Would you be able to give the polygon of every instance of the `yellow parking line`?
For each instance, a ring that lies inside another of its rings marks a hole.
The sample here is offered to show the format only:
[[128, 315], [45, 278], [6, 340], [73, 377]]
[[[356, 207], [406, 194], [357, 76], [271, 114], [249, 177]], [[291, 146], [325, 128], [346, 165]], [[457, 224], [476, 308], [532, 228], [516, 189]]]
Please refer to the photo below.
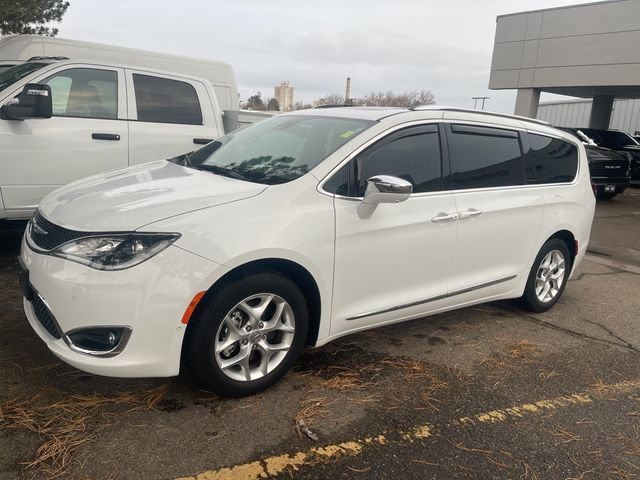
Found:
[[[344, 456], [357, 456], [365, 449], [390, 443], [389, 436], [398, 437], [393, 443], [412, 442], [425, 439], [437, 434], [437, 428], [430, 424], [423, 424], [406, 431], [401, 431], [390, 433], [384, 432], [376, 436], [371, 436], [337, 444], [331, 444], [296, 453], [273, 456], [261, 460], [216, 470], [206, 471], [190, 477], [182, 477], [176, 480], [258, 480], [275, 476], [286, 471], [296, 471], [302, 466], [319, 461], [325, 461]], [[640, 380], [619, 382], [614, 384], [602, 384], [582, 392], [531, 402], [460, 418], [440, 427], [440, 430], [479, 423], [496, 423], [575, 406], [593, 403], [595, 397], [617, 395], [640, 389]]]

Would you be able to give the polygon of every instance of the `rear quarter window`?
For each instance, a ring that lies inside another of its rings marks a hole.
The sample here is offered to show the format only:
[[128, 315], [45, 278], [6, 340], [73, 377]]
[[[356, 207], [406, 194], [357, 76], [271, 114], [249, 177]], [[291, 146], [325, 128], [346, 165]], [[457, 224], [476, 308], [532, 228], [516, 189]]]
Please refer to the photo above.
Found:
[[525, 168], [526, 180], [528, 184], [563, 183], [567, 183], [573, 181], [577, 173], [578, 157], [577, 147], [569, 142], [554, 138], [536, 134], [528, 134], [529, 143], [529, 147], [525, 155]]

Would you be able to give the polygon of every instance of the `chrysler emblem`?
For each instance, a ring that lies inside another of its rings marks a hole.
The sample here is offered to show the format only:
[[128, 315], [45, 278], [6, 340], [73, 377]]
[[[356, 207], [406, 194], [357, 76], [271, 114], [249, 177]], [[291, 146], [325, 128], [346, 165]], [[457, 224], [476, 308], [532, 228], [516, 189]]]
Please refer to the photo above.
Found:
[[39, 225], [34, 216], [31, 220], [31, 228], [32, 232], [34, 232], [40, 235], [48, 235], [49, 232], [44, 229]]

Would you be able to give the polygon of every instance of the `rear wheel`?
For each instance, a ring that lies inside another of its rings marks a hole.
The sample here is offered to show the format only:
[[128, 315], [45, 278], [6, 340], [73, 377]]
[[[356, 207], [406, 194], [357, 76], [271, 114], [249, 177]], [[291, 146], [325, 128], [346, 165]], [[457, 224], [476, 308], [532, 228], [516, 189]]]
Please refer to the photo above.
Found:
[[528, 278], [524, 294], [521, 300], [525, 307], [535, 312], [543, 312], [549, 310], [558, 301], [564, 290], [571, 268], [571, 258], [567, 246], [562, 240], [554, 238], [544, 244], [535, 259]]
[[191, 365], [197, 376], [210, 391], [223, 396], [237, 397], [254, 394], [269, 387], [283, 377], [297, 359], [304, 347], [308, 325], [308, 311], [304, 295], [292, 281], [277, 272], [266, 272], [251, 275], [221, 287], [204, 308], [191, 335]]

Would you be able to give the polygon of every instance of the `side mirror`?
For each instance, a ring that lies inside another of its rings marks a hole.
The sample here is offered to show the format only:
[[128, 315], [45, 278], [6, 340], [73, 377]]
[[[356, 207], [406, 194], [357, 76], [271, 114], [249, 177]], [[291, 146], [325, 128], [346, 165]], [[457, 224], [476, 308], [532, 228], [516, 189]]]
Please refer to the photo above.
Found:
[[42, 84], [26, 84], [22, 91], [17, 97], [17, 101], [4, 105], [0, 109], [0, 118], [7, 120], [23, 120], [29, 118], [51, 118], [52, 114], [52, 98], [50, 86]]
[[407, 200], [412, 193], [413, 187], [411, 183], [403, 179], [397, 177], [385, 175], [379, 175], [367, 179], [367, 187], [362, 202], [357, 206], [358, 215], [362, 218], [369, 218], [379, 203], [398, 203]]

